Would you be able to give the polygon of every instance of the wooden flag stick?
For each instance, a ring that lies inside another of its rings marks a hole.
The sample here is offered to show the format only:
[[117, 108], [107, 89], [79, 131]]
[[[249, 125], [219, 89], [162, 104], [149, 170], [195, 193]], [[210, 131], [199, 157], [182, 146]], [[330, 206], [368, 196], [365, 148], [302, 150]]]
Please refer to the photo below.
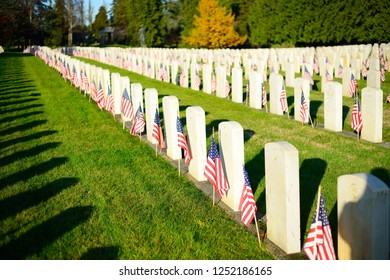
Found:
[[178, 159], [178, 174], [180, 177], [180, 159]]
[[259, 244], [260, 248], [262, 244], [260, 237], [259, 229], [258, 226], [256, 216], [255, 210], [254, 212], [254, 217], [255, 223], [257, 234]]
[[157, 158], [157, 142], [155, 145], [155, 152]]
[[266, 109], [266, 113], [268, 113], [268, 105], [266, 103], [265, 107]]
[[357, 138], [358, 142], [360, 139], [359, 134], [360, 134], [358, 130], [357, 133]]

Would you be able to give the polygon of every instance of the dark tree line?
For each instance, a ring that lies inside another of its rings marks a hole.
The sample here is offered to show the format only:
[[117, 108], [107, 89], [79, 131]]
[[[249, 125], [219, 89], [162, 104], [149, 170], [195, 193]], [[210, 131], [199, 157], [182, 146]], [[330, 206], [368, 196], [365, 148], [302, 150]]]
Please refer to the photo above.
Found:
[[[108, 7], [92, 7], [89, 0], [0, 0], [0, 44], [4, 46], [24, 46], [32, 44], [55, 46], [78, 44], [86, 44], [99, 41], [99, 29], [109, 25], [115, 28], [114, 42], [131, 46], [162, 47], [189, 47], [182, 39], [189, 35], [194, 26], [194, 14], [199, 15], [197, 9], [199, 0], [107, 0]], [[242, 36], [247, 36], [247, 41], [241, 47], [290, 47], [390, 42], [390, 22], [389, 18], [390, 4], [388, 0], [224, 0], [218, 0], [219, 5], [231, 10], [235, 17], [234, 28]], [[96, 17], [92, 18], [93, 8], [98, 10]]]

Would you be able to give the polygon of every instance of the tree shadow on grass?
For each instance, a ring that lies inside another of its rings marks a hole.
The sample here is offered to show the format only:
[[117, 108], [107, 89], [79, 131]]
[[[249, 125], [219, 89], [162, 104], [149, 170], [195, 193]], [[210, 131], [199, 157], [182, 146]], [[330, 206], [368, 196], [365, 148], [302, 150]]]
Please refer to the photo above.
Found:
[[42, 114], [45, 112], [43, 111], [32, 111], [34, 112], [29, 112], [22, 114], [17, 115], [8, 117], [6, 117], [0, 120], [0, 123], [7, 123], [20, 119], [26, 118], [28, 117], [37, 115]]
[[343, 121], [343, 129], [345, 126], [345, 122], [350, 109], [348, 106], [343, 105], [342, 111], [343, 117], [342, 115]]
[[[258, 154], [245, 164], [246, 171], [248, 172], [249, 178], [251, 185], [253, 193], [255, 194], [257, 190], [258, 186], [263, 178], [265, 178], [265, 152], [264, 147]], [[259, 211], [264, 214], [266, 210], [265, 208], [266, 204], [265, 197], [265, 191], [263, 191], [260, 195], [256, 202], [257, 202]]]
[[25, 181], [33, 177], [47, 172], [66, 163], [69, 159], [66, 157], [61, 157], [59, 158], [53, 158], [48, 161], [41, 163], [20, 171], [12, 174], [0, 179], [0, 190], [6, 187], [14, 184], [21, 181]]
[[16, 138], [1, 142], [0, 143], [0, 149], [3, 149], [8, 147], [14, 145], [26, 142], [33, 140], [42, 138], [43, 137], [52, 135], [56, 133], [57, 133], [57, 131], [51, 130], [46, 130], [48, 131], [43, 131], [35, 133], [29, 135]]
[[87, 221], [90, 217], [93, 210], [94, 210], [92, 206], [80, 206], [67, 209], [29, 230], [17, 238], [12, 240], [8, 243], [0, 248], [0, 259], [16, 260], [20, 259], [24, 259], [35, 254], [38, 254], [46, 247], [66, 233], [71, 231], [81, 224]]
[[116, 260], [118, 259], [119, 247], [117, 246], [105, 246], [107, 247], [90, 248], [86, 253], [82, 255], [80, 259], [83, 260]]
[[[210, 124], [206, 124], [206, 137], [207, 139], [208, 135], [212, 135], [213, 129], [215, 134], [218, 134], [218, 129], [219, 123], [227, 121], [230, 121], [226, 119], [221, 119], [219, 120], [214, 120], [209, 123]], [[216, 136], [215, 138], [217, 138]]]
[[10, 155], [0, 158], [0, 167], [7, 166], [5, 165], [11, 164], [16, 161], [22, 159], [26, 159], [26, 158], [38, 155], [43, 152], [48, 151], [48, 150], [57, 148], [61, 143], [59, 142], [50, 142], [52, 143], [47, 143], [39, 145], [36, 146], [26, 150], [21, 151], [17, 151]]
[[37, 121], [32, 121], [21, 125], [17, 125], [9, 128], [2, 131], [0, 131], [0, 135], [4, 136], [7, 135], [12, 134], [16, 132], [23, 131], [39, 126], [44, 124], [47, 123], [47, 120], [35, 120]]
[[389, 170], [382, 168], [375, 168], [370, 171], [371, 174], [375, 176], [386, 184], [389, 189], [390, 187], [390, 174]]
[[31, 109], [38, 108], [43, 106], [43, 104], [30, 104], [32, 105], [28, 105], [23, 107], [13, 108], [6, 110], [0, 111], [2, 115], [3, 114], [12, 113], [20, 111], [25, 111]]
[[33, 98], [29, 98], [21, 99], [17, 100], [9, 101], [0, 102], [0, 107], [4, 108], [5, 107], [13, 105], [17, 105], [21, 104], [26, 103], [37, 101], [40, 99], [34, 97]]
[[317, 118], [318, 111], [320, 106], [321, 106], [323, 102], [321, 101], [313, 100], [315, 101], [310, 101], [310, 115], [313, 121], [314, 122]]
[[[311, 220], [310, 214], [311, 208], [313, 204], [321, 182], [326, 170], [327, 166], [327, 162], [319, 158], [313, 158], [311, 159], [305, 159], [302, 163], [300, 169], [300, 213], [301, 225], [305, 225], [309, 219]], [[303, 238], [306, 230], [305, 226], [301, 226], [301, 241], [304, 242]]]
[[38, 189], [30, 190], [4, 199], [0, 201], [0, 220], [3, 220], [7, 218], [15, 215], [19, 212], [39, 204], [58, 194], [63, 190], [73, 186], [77, 184], [80, 180], [77, 178], [62, 178], [55, 180]]

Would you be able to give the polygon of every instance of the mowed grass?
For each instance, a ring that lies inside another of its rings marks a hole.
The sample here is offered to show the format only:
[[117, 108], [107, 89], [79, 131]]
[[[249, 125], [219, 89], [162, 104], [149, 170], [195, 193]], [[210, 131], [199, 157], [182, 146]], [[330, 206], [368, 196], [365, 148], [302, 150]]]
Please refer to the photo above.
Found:
[[270, 259], [274, 258], [264, 249], [258, 246], [256, 236], [248, 232], [244, 226], [238, 224], [224, 211], [218, 207], [213, 207], [211, 201], [184, 176], [179, 177], [176, 169], [160, 156], [156, 157], [153, 149], [139, 139], [134, 137], [108, 114], [99, 110], [95, 105], [67, 83], [53, 70], [36, 57], [21, 54], [3, 53], [0, 57], [0, 204], [0, 259]]
[[[273, 257], [258, 248], [256, 238], [217, 207], [212, 207], [210, 201], [183, 176], [177, 177], [177, 171], [161, 157], [157, 157], [149, 146], [132, 136], [106, 112], [100, 112], [94, 104], [60, 78], [58, 74], [36, 58], [29, 56], [7, 56], [1, 55], [1, 131], [0, 226], [0, 255], [5, 258], [70, 259], [90, 258], [149, 259], [268, 259]], [[265, 195], [264, 146], [267, 142], [288, 141], [298, 149], [300, 166], [301, 236], [303, 242], [310, 225], [315, 206], [317, 189], [321, 184], [337, 249], [337, 176], [362, 172], [375, 174], [389, 185], [389, 149], [318, 128], [314, 129], [283, 117], [270, 114], [206, 94], [149, 79], [133, 73], [89, 60], [84, 60], [130, 77], [131, 82], [140, 82], [144, 88], [156, 88], [159, 93], [160, 109], [163, 96], [174, 95], [179, 98], [182, 121], [185, 127], [185, 109], [189, 106], [201, 106], [206, 112], [206, 129], [209, 145], [212, 128], [217, 129], [220, 122], [230, 120], [239, 122], [244, 127], [245, 163], [260, 212], [266, 213]], [[292, 111], [292, 88], [287, 88], [290, 107]], [[343, 127], [348, 131], [351, 109]], [[321, 96], [319, 92], [312, 92], [312, 101]], [[321, 106], [318, 106], [317, 121], [321, 121]], [[386, 103], [383, 111], [388, 115], [390, 108]], [[23, 73], [23, 78], [13, 77], [18, 73]], [[383, 131], [389, 131], [385, 123]]]
[[[265, 168], [264, 147], [266, 143], [272, 142], [287, 141], [299, 150], [300, 181], [301, 240], [303, 244], [311, 224], [316, 205], [316, 197], [319, 185], [321, 185], [328, 216], [331, 224], [335, 246], [337, 251], [337, 178], [345, 174], [366, 173], [375, 175], [390, 186], [390, 149], [380, 145], [357, 139], [351, 128], [351, 116], [354, 99], [349, 97], [343, 97], [343, 130], [347, 136], [317, 127], [313, 129], [310, 125], [303, 125], [298, 121], [293, 120], [294, 105], [293, 88], [286, 87], [289, 107], [290, 118], [270, 114], [262, 110], [250, 108], [244, 104], [238, 104], [226, 99], [222, 99], [199, 91], [195, 91], [177, 86], [170, 83], [164, 83], [113, 66], [82, 58], [78, 59], [130, 78], [131, 83], [141, 83], [144, 88], [154, 88], [158, 90], [161, 110], [163, 97], [173, 95], [178, 97], [181, 119], [185, 127], [185, 111], [188, 106], [201, 106], [206, 112], [206, 123], [207, 145], [210, 145], [212, 129], [218, 130], [218, 124], [223, 121], [236, 121], [241, 124], [244, 130], [245, 154], [245, 164], [260, 213], [266, 213], [265, 196]], [[324, 124], [324, 115], [323, 102], [324, 94], [319, 91], [321, 85], [319, 75], [314, 76], [315, 85], [311, 91], [311, 113], [313, 120], [316, 124]], [[382, 84], [383, 96], [383, 142], [390, 142], [390, 104], [384, 102], [390, 89], [390, 75], [386, 71], [386, 81]], [[361, 89], [366, 86], [366, 80], [358, 80], [359, 95], [361, 96]], [[335, 81], [341, 82], [341, 79], [335, 78]], [[242, 94], [245, 98], [245, 87]]]

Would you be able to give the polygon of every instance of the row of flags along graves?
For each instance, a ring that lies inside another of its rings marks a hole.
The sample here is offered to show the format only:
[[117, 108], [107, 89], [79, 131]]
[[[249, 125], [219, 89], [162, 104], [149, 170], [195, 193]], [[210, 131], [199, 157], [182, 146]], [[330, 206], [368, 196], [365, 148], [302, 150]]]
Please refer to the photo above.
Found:
[[[325, 259], [331, 260], [336, 259], [333, 244], [330, 225], [326, 213], [324, 200], [320, 188], [318, 194], [317, 210], [315, 212], [309, 233], [303, 247], [304, 253], [312, 260], [316, 259], [320, 260]], [[81, 88], [85, 91], [92, 87], [91, 96], [95, 101], [100, 109], [104, 109], [112, 113], [113, 99], [111, 99], [110, 88], [106, 99], [101, 98], [102, 85], [100, 80], [97, 90], [95, 81], [93, 80], [90, 86], [85, 73], [80, 73], [80, 79], [74, 72], [69, 69], [69, 64], [59, 60], [55, 61], [43, 52], [37, 54], [50, 66], [55, 68], [60, 71], [64, 79], [70, 80], [73, 85], [77, 88]], [[205, 176], [212, 185], [221, 198], [225, 195], [229, 188], [215, 142], [214, 135], [212, 135], [211, 143], [204, 172]], [[253, 219], [256, 223], [256, 213], [257, 209], [248, 174], [243, 165], [244, 184], [240, 202], [241, 218], [242, 223], [249, 226]], [[122, 97], [122, 113], [134, 121], [130, 133], [134, 135], [140, 134], [145, 125], [144, 116], [140, 105], [135, 113], [129, 93], [124, 89]], [[352, 114], [352, 126], [356, 131], [360, 131], [362, 126], [360, 108], [357, 91], [358, 86], [352, 74], [351, 78], [350, 89], [351, 96], [355, 97], [355, 102]], [[191, 159], [191, 153], [179, 117], [177, 117], [178, 146], [184, 151], [185, 162], [187, 166]], [[157, 141], [160, 149], [165, 149], [165, 144], [161, 124], [159, 117], [158, 110], [156, 109], [153, 127], [153, 136]], [[307, 105], [302, 91], [301, 98], [301, 118], [304, 119], [307, 112]], [[283, 109], [286, 107], [285, 87], [283, 83], [281, 90], [280, 100]], [[390, 103], [390, 93], [386, 101]], [[266, 105], [266, 98], [262, 103]], [[265, 92], [265, 85], [262, 92]]]

